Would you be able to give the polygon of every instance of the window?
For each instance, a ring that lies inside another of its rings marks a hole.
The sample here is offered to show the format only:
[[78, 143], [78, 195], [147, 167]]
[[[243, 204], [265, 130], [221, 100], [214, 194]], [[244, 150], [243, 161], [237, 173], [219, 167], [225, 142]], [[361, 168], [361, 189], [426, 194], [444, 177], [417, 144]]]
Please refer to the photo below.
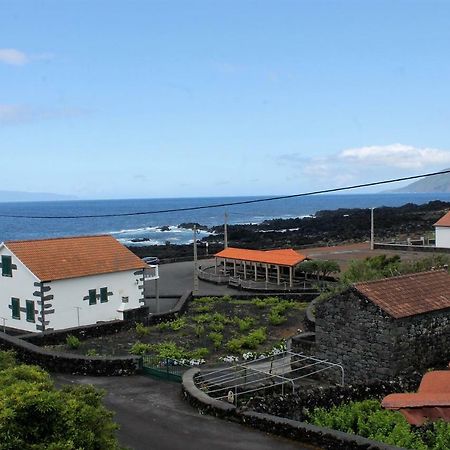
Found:
[[128, 296], [126, 297], [122, 297], [122, 303], [127, 303], [129, 302], [129, 298]]
[[21, 320], [20, 319], [20, 300], [17, 298], [13, 298], [11, 299], [12, 305], [11, 303], [12, 309], [12, 318]]
[[2, 276], [5, 276], [12, 277], [12, 263], [11, 256], [7, 255], [2, 255], [1, 259], [2, 267]]
[[34, 301], [28, 300], [26, 300], [26, 320], [29, 322], [35, 322], [35, 316]]
[[108, 300], [108, 289], [106, 287], [102, 287], [101, 289], [100, 287], [100, 302], [103, 303], [107, 302]]
[[97, 298], [96, 291], [95, 289], [91, 289], [90, 291], [89, 289], [89, 305], [93, 305], [97, 303]]

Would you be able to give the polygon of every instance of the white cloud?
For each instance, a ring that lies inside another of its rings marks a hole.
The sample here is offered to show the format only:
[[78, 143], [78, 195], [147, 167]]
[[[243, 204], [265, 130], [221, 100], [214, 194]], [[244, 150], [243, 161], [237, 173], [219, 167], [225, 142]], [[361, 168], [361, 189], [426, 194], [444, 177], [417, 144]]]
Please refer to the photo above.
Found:
[[4, 104], [0, 104], [0, 126], [5, 125], [21, 124], [39, 120], [55, 119], [76, 117], [88, 114], [90, 111], [86, 109], [76, 108], [70, 108], [66, 107], [62, 108], [35, 108], [24, 105]]
[[28, 63], [31, 59], [25, 53], [15, 49], [0, 49], [0, 62], [10, 65], [22, 66]]
[[10, 48], [0, 48], [0, 62], [9, 65], [19, 66], [23, 66], [33, 61], [43, 61], [53, 59], [54, 57], [53, 53], [48, 53], [28, 54], [22, 51], [16, 49]]
[[450, 166], [450, 150], [417, 147], [401, 144], [391, 144], [383, 146], [368, 146], [356, 148], [344, 149], [334, 154], [317, 157], [307, 157], [299, 153], [284, 155], [280, 157], [279, 162], [301, 172], [305, 177], [325, 187], [353, 184], [389, 177], [395, 177], [428, 170], [438, 170]]
[[431, 148], [421, 148], [396, 143], [384, 146], [369, 146], [342, 150], [337, 156], [342, 161], [352, 164], [359, 164], [371, 166], [387, 166], [402, 169], [421, 169], [432, 166], [443, 166], [450, 163], [450, 151], [446, 150]]

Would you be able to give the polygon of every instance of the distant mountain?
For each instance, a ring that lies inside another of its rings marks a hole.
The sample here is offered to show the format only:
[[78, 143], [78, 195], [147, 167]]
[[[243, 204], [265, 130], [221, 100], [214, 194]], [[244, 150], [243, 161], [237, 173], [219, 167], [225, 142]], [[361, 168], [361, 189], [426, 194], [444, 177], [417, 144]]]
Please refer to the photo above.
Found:
[[[450, 193], [450, 173], [445, 174], [437, 175], [418, 180], [402, 188], [397, 189], [388, 191], [388, 192], [393, 193]], [[450, 170], [450, 169], [443, 169], [446, 170]]]
[[21, 202], [44, 201], [52, 201], [73, 200], [77, 198], [75, 196], [63, 195], [51, 193], [37, 193], [33, 192], [13, 191], [0, 191], [0, 202]]

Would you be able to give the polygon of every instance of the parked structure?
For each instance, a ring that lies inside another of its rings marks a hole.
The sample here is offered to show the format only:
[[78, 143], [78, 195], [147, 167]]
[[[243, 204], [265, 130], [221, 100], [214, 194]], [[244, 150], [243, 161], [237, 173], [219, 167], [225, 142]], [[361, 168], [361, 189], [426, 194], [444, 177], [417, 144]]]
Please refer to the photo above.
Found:
[[0, 244], [1, 267], [0, 290], [2, 295], [0, 303], [0, 324], [13, 328], [30, 331], [56, 330], [123, 318], [123, 311], [139, 308], [144, 301], [144, 270], [146, 279], [159, 279], [158, 266], [149, 266], [127, 249], [111, 236], [105, 235], [22, 241], [10, 241]]
[[434, 224], [435, 228], [436, 240], [436, 247], [443, 248], [450, 248], [450, 211]]
[[215, 273], [218, 273], [220, 262], [224, 264], [222, 270], [226, 272], [230, 271], [234, 277], [239, 276], [245, 280], [252, 279], [255, 281], [264, 280], [268, 283], [270, 279], [276, 280], [277, 285], [281, 284], [282, 279], [289, 279], [289, 287], [292, 287], [295, 267], [308, 258], [292, 249], [269, 250], [265, 251], [244, 249], [229, 247], [215, 254]]
[[374, 379], [385, 380], [403, 374], [408, 374], [415, 370], [422, 370], [450, 359], [450, 275], [445, 271], [433, 271], [356, 284], [344, 292], [316, 305], [315, 344], [308, 350], [319, 358], [344, 365], [347, 383]]

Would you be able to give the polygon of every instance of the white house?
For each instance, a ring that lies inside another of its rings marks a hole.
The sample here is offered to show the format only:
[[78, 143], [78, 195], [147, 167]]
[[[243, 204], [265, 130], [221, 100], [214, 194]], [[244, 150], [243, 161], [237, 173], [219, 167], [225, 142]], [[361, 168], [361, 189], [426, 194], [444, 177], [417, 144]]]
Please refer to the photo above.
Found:
[[144, 269], [146, 273], [146, 279], [158, 279], [158, 267], [149, 266], [110, 235], [19, 241], [10, 241], [0, 244], [1, 269], [0, 286], [0, 325], [32, 332], [62, 329], [118, 319], [123, 319], [124, 310], [139, 308], [144, 303]]
[[436, 247], [445, 248], [450, 248], [450, 212], [445, 215], [434, 224], [435, 228], [436, 242]]

